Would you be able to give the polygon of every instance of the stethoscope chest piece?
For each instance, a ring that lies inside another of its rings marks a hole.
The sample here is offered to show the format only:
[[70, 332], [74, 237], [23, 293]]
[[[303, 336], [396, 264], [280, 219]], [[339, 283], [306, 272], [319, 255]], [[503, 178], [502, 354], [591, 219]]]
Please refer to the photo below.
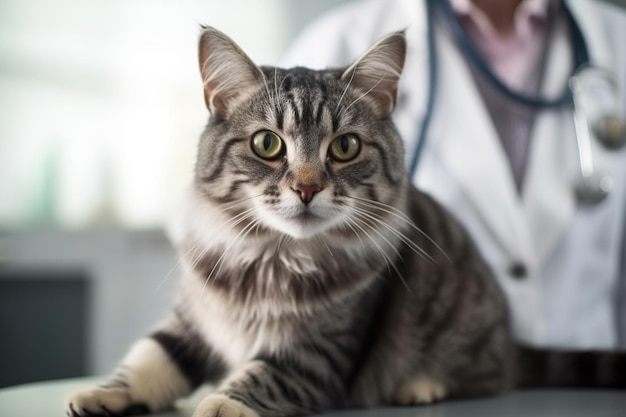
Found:
[[626, 118], [615, 115], [608, 115], [601, 118], [592, 125], [593, 133], [600, 143], [610, 150], [617, 150], [623, 147], [626, 142]]
[[584, 176], [578, 179], [574, 188], [576, 199], [581, 205], [594, 205], [599, 203], [605, 199], [609, 195], [613, 188], [613, 180], [607, 175], [594, 174], [588, 176]]

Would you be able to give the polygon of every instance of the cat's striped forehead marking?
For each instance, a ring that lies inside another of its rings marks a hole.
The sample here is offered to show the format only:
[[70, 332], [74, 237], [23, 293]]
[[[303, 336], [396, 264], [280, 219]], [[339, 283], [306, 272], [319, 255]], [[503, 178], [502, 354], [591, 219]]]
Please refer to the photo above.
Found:
[[318, 148], [321, 140], [330, 133], [334, 134], [339, 127], [340, 123], [339, 117], [333, 109], [337, 101], [336, 92], [329, 90], [329, 79], [334, 76], [326, 71], [318, 71], [302, 68], [295, 68], [288, 70], [272, 68], [265, 71], [268, 83], [270, 111], [275, 122], [277, 129], [286, 132], [298, 139], [296, 145], [306, 154], [311, 154]]

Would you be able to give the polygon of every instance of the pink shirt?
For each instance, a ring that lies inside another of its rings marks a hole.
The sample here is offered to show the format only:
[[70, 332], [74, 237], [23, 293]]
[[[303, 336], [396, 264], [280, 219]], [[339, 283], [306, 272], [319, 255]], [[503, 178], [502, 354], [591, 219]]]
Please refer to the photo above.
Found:
[[513, 30], [507, 34], [498, 33], [485, 14], [470, 0], [451, 0], [451, 4], [456, 14], [460, 16], [465, 29], [475, 44], [487, 59], [495, 73], [510, 87], [516, 90], [522, 89], [542, 59], [548, 11], [549, 0], [523, 0], [519, 5], [515, 13]]

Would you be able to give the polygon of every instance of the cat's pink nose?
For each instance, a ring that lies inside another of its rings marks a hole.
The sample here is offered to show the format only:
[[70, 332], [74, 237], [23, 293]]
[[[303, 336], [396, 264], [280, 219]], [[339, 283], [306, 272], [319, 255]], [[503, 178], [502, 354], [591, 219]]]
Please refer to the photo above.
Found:
[[323, 189], [320, 185], [316, 184], [296, 184], [291, 189], [299, 194], [300, 198], [305, 205], [310, 203], [315, 195]]

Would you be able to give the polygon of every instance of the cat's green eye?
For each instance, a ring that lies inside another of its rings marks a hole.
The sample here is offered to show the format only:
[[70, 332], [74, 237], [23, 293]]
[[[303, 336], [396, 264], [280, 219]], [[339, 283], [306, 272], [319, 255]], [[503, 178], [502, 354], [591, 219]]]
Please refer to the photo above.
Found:
[[264, 159], [268, 159], [269, 160], [277, 158], [283, 153], [284, 144], [281, 138], [273, 132], [264, 130], [265, 131], [260, 131], [253, 135], [251, 145], [255, 154]]
[[350, 134], [346, 134], [336, 137], [331, 143], [329, 149], [330, 156], [337, 161], [342, 162], [346, 162], [352, 160], [358, 155], [361, 148], [361, 143], [357, 136]]

